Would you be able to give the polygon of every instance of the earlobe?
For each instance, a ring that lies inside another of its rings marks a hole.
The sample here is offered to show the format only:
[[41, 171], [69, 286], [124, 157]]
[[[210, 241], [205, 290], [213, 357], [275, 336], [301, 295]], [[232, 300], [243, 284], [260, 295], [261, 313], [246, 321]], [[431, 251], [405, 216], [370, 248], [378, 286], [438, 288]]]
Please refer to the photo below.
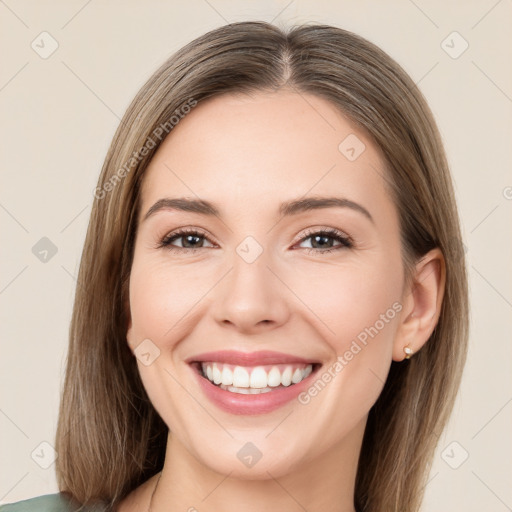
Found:
[[414, 353], [414, 352], [410, 345], [407, 345], [407, 346], [403, 348], [404, 354], [405, 354], [404, 359], [410, 359]]
[[444, 256], [439, 248], [435, 248], [425, 255], [417, 264], [410, 288], [404, 291], [403, 304], [404, 304], [403, 313], [396, 335], [393, 348], [393, 361], [400, 361], [413, 357], [429, 339], [437, 324], [440, 315], [445, 288], [446, 276]]

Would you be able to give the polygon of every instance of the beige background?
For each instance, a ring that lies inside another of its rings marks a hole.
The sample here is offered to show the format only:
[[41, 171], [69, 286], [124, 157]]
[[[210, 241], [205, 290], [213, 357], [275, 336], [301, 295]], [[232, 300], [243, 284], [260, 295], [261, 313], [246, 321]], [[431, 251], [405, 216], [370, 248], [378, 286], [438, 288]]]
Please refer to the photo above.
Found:
[[[360, 34], [381, 46], [407, 70], [425, 94], [438, 121], [452, 167], [467, 253], [472, 303], [470, 351], [461, 392], [448, 430], [441, 438], [426, 491], [424, 511], [512, 511], [512, 462], [511, 457], [512, 391], [511, 380], [512, 242], [511, 231], [512, 189], [511, 161], [512, 129], [512, 2], [491, 0], [447, 2], [439, 0], [363, 1], [257, 1], [194, 0], [187, 3], [83, 0], [45, 2], [14, 0], [1, 0], [1, 41], [3, 61], [0, 72], [1, 143], [2, 147], [0, 209], [2, 235], [0, 288], [2, 356], [0, 362], [1, 389], [0, 404], [0, 502], [10, 502], [57, 491], [51, 447], [54, 439], [62, 373], [77, 270], [97, 177], [111, 138], [123, 112], [140, 86], [164, 59], [193, 38], [224, 23], [249, 19], [272, 21], [280, 25], [310, 21], [333, 24]], [[43, 263], [31, 249], [45, 236], [58, 248]], [[31, 48], [32, 40], [39, 53], [51, 50], [52, 39], [38, 34], [46, 30], [58, 43], [58, 49], [45, 60]], [[457, 58], [451, 58], [462, 50], [466, 40], [470, 47]]]

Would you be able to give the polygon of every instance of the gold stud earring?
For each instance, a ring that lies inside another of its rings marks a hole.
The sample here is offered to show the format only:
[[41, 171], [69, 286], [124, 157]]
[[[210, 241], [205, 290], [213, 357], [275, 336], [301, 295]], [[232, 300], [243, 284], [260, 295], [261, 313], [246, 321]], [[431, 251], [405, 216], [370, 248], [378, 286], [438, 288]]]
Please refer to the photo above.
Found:
[[404, 348], [403, 350], [405, 354], [405, 359], [410, 359], [413, 354], [413, 351], [409, 345], [405, 347]]

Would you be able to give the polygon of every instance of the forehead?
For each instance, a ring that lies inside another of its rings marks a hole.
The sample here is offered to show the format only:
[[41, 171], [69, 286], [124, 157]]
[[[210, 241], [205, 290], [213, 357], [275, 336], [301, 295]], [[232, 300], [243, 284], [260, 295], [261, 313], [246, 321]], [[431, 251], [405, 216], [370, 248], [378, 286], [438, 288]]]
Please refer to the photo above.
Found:
[[154, 202], [166, 196], [196, 196], [217, 202], [227, 208], [246, 209], [250, 206], [273, 208], [277, 202], [306, 195], [342, 195], [356, 201], [366, 203], [369, 209], [394, 208], [385, 188], [386, 173], [381, 155], [369, 138], [335, 108], [330, 102], [310, 94], [282, 90], [278, 92], [257, 92], [250, 95], [227, 94], [201, 102], [179, 123], [162, 143], [147, 169], [142, 188], [142, 212], [146, 211]]

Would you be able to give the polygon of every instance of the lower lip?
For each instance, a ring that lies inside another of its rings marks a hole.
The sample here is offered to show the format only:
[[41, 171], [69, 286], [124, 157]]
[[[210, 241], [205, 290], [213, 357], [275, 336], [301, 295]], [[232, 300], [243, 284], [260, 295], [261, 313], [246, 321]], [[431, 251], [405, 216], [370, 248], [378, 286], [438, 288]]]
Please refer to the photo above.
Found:
[[199, 370], [191, 366], [201, 388], [209, 399], [217, 406], [227, 412], [240, 415], [253, 415], [269, 413], [283, 406], [294, 399], [309, 386], [312, 378], [317, 372], [317, 368], [305, 379], [298, 383], [284, 388], [280, 388], [269, 392], [258, 394], [243, 394], [231, 392], [223, 389], [213, 384], [206, 378], [201, 375]]

